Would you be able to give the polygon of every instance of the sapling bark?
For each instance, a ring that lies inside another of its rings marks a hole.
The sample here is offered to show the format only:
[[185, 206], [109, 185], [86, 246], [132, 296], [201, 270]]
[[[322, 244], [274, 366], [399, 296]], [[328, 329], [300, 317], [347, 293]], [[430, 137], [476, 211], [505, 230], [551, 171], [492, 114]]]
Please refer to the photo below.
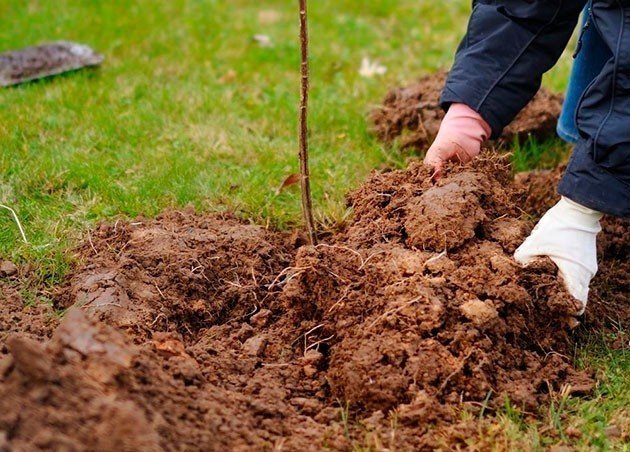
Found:
[[307, 122], [308, 116], [309, 67], [308, 66], [308, 32], [307, 9], [307, 0], [299, 0], [300, 18], [301, 69], [301, 88], [299, 124], [299, 154], [301, 181], [302, 208], [310, 244], [317, 245], [317, 238], [314, 225], [312, 206], [312, 200], [310, 186], [310, 176], [308, 160], [308, 126]]

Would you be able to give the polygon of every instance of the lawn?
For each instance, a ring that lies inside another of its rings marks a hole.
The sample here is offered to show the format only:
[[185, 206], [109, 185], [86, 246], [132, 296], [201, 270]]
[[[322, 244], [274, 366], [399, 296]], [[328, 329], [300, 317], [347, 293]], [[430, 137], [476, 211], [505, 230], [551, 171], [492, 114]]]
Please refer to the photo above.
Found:
[[[275, 193], [284, 178], [297, 171], [297, 120], [299, 56], [297, 33], [297, 2], [271, 0], [264, 2], [203, 0], [173, 1], [93, 2], [82, 0], [3, 1], [0, 5], [0, 52], [60, 38], [87, 43], [105, 55], [103, 67], [0, 91], [0, 202], [16, 210], [30, 243], [23, 243], [9, 211], [0, 210], [0, 257], [33, 267], [35, 284], [59, 284], [71, 264], [70, 251], [98, 221], [121, 217], [152, 216], [167, 208], [191, 205], [200, 211], [233, 210], [253, 222], [281, 229], [301, 224], [299, 193], [295, 188]], [[404, 165], [404, 159], [396, 149], [386, 149], [369, 134], [364, 114], [382, 99], [388, 87], [406, 83], [421, 75], [449, 65], [470, 11], [470, 1], [374, 0], [320, 0], [312, 2], [310, 14], [312, 84], [310, 119], [312, 182], [317, 221], [324, 227], [335, 227], [348, 216], [343, 194], [360, 183], [373, 168]], [[604, 382], [592, 400], [567, 399], [550, 411], [549, 420], [532, 427], [506, 409], [504, 436], [536, 448], [554, 440], [558, 422], [568, 422], [584, 433], [576, 442], [583, 447], [624, 447], [622, 440], [607, 437], [608, 425], [627, 421], [629, 360], [625, 351], [610, 351], [596, 338], [575, 353], [584, 365], [596, 367]], [[525, 144], [514, 156], [519, 170], [546, 161], [542, 153], [558, 143]], [[566, 51], [560, 63], [544, 80], [555, 91], [565, 88], [571, 53]], [[358, 75], [363, 56], [387, 67], [385, 75], [367, 78]], [[251, 38], [258, 33], [269, 36], [272, 45], [265, 47]]]

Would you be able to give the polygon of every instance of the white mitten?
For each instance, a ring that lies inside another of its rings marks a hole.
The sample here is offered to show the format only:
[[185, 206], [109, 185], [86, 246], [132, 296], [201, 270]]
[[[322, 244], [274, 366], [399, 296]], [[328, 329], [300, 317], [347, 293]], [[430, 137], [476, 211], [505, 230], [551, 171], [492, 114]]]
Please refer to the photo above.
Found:
[[596, 236], [601, 231], [600, 220], [603, 214], [576, 203], [562, 196], [562, 199], [543, 216], [524, 243], [515, 252], [514, 257], [518, 263], [525, 265], [533, 261], [536, 257], [547, 256], [558, 266], [559, 272], [569, 293], [577, 299], [582, 302], [582, 308], [578, 315], [583, 313], [587, 303], [590, 283], [598, 268], [597, 263]]

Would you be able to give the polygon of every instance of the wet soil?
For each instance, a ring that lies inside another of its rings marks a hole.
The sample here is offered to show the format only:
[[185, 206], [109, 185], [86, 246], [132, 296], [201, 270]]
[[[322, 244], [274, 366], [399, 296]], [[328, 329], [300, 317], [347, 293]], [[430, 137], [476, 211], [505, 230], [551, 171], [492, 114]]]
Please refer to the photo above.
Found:
[[[316, 247], [303, 245], [298, 235], [274, 232], [227, 215], [209, 216], [187, 211], [170, 211], [156, 218], [100, 225], [77, 251], [77, 265], [67, 283], [54, 297], [57, 308], [69, 309], [59, 323], [52, 307], [25, 307], [19, 288], [19, 274], [2, 276], [0, 355], [0, 449], [107, 450], [255, 450], [281, 448], [288, 450], [351, 449], [357, 445], [408, 450], [460, 445], [480, 431], [479, 413], [491, 413], [509, 397], [515, 406], [533, 416], [548, 403], [550, 394], [564, 389], [575, 394], [588, 394], [596, 382], [588, 370], [576, 370], [570, 358], [577, 339], [573, 314], [579, 308], [557, 280], [554, 266], [547, 260], [521, 270], [510, 255], [534, 224], [522, 211], [540, 212], [548, 197], [532, 197], [522, 190], [543, 176], [522, 176], [516, 185], [504, 160], [484, 157], [468, 168], [452, 167], [447, 176], [434, 185], [422, 165], [414, 162], [405, 170], [373, 173], [365, 184], [347, 196], [355, 215], [346, 228]], [[594, 328], [590, 314], [596, 314], [599, 327], [612, 327], [628, 321], [628, 240], [626, 223], [610, 222], [601, 240], [602, 269], [581, 328]], [[471, 412], [475, 421], [462, 421], [462, 411]]]
[[[430, 145], [438, 132], [440, 123], [444, 115], [439, 103], [440, 96], [446, 80], [447, 72], [439, 72], [423, 77], [411, 85], [393, 89], [386, 94], [382, 105], [371, 111], [368, 118], [373, 132], [384, 143], [398, 143], [402, 149], [413, 149], [423, 153]], [[561, 109], [563, 97], [551, 92], [545, 88], [541, 88], [534, 98], [504, 130], [502, 136], [495, 144], [500, 145], [513, 143], [514, 139], [524, 140], [530, 136], [539, 139], [548, 138], [555, 135], [555, 129]]]

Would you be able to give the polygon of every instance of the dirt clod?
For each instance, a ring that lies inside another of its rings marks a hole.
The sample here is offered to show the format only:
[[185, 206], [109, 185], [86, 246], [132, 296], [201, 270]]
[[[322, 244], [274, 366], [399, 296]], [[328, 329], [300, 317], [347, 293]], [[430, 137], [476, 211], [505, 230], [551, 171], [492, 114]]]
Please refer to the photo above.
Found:
[[17, 274], [18, 272], [18, 268], [13, 262], [6, 260], [2, 260], [4, 261], [0, 261], [0, 277], [11, 277]]
[[480, 327], [491, 322], [498, 317], [498, 312], [491, 303], [481, 301], [477, 299], [466, 302], [459, 307], [465, 317], [472, 321], [475, 326]]

